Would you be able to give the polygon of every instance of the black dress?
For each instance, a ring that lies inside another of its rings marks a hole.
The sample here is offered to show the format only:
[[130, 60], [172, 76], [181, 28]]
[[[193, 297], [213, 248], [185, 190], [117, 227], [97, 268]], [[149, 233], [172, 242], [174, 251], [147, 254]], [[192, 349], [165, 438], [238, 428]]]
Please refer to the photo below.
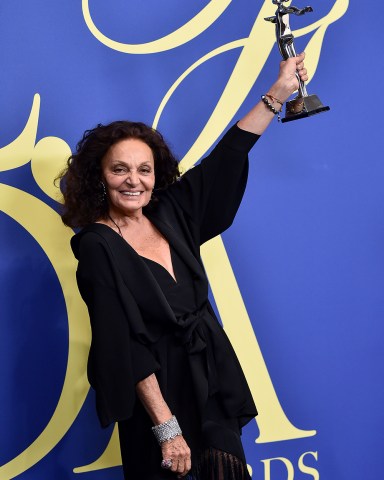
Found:
[[92, 340], [88, 363], [88, 378], [96, 393], [96, 406], [102, 426], [118, 421], [125, 480], [157, 480], [176, 477], [173, 473], [161, 469], [161, 451], [151, 431], [152, 422], [135, 394], [135, 384], [155, 372], [163, 395], [178, 420], [191, 451], [193, 467], [189, 478], [195, 480], [242, 480], [248, 478], [240, 437], [241, 429], [257, 412], [238, 360], [208, 301], [208, 283], [199, 254], [199, 245], [224, 230], [232, 221], [244, 191], [247, 173], [247, 153], [258, 137], [234, 126], [224, 137], [210, 155], [201, 164], [185, 174], [180, 181], [161, 194], [158, 203], [144, 213], [169, 242], [176, 280], [159, 264], [139, 256], [118, 234], [105, 225], [95, 224], [84, 229], [72, 239], [72, 247], [79, 262], [77, 277], [80, 292], [89, 309], [92, 331]]

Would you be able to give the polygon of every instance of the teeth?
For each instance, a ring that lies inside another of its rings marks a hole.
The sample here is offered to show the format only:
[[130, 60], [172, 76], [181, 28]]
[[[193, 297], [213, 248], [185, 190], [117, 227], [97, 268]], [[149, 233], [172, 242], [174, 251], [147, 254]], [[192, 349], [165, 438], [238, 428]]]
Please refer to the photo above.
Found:
[[120, 192], [123, 194], [129, 196], [138, 196], [142, 193], [140, 192]]

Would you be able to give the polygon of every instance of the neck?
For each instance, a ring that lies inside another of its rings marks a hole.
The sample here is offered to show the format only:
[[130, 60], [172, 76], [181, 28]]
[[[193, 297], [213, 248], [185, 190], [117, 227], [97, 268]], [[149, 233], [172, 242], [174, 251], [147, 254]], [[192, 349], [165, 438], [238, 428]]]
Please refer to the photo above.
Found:
[[127, 215], [117, 211], [110, 210], [107, 215], [107, 219], [111, 225], [111, 226], [115, 228], [122, 237], [122, 229], [128, 226], [133, 224], [135, 225], [139, 225], [145, 221], [145, 217], [142, 210], [138, 211], [131, 215]]

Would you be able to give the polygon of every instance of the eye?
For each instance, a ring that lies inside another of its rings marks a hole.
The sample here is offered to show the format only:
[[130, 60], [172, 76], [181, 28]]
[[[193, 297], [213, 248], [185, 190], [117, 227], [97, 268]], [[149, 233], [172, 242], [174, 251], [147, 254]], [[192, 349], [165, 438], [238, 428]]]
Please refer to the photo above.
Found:
[[143, 166], [142, 168], [141, 166], [140, 172], [144, 174], [150, 174], [152, 171], [151, 167], [147, 166]]
[[125, 169], [123, 167], [119, 166], [115, 166], [115, 168], [114, 166], [112, 170], [113, 172], [113, 173], [117, 174], [121, 174], [125, 173]]

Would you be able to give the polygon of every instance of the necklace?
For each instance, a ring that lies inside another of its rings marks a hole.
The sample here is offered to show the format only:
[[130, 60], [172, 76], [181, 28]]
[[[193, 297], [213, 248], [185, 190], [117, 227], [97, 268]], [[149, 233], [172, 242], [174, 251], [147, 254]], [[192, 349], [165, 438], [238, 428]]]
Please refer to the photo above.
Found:
[[120, 236], [123, 237], [122, 231], [121, 230], [119, 226], [109, 214], [108, 213], [108, 217], [111, 221], [116, 227]]

